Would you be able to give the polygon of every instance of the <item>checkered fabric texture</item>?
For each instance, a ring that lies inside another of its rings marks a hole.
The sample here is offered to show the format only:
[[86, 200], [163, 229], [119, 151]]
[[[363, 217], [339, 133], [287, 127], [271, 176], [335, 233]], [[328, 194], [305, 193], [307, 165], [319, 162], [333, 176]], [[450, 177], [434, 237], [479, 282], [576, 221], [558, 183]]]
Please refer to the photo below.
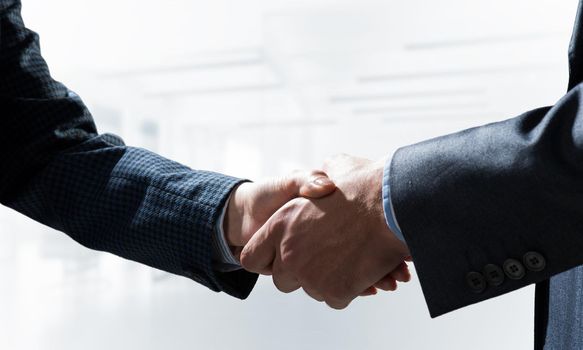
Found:
[[213, 270], [211, 238], [223, 206], [233, 187], [242, 180], [211, 172], [194, 170], [143, 149], [125, 146], [119, 137], [109, 134], [99, 135], [91, 115], [78, 96], [51, 78], [48, 68], [40, 53], [38, 35], [25, 27], [20, 14], [20, 1], [0, 0], [0, 203], [44, 224], [66, 233], [76, 241], [89, 248], [108, 252], [172, 273], [188, 277], [216, 291], [223, 291], [240, 298], [246, 298], [258, 277], [243, 270], [225, 273]]

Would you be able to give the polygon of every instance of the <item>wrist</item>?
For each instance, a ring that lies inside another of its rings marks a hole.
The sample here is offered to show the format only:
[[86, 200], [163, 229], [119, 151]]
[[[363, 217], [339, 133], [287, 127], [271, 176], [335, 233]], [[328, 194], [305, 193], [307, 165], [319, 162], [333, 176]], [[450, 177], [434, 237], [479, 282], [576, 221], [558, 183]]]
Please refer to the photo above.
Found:
[[384, 158], [371, 164], [370, 169], [367, 171], [368, 177], [366, 182], [372, 191], [369, 191], [370, 195], [368, 199], [370, 211], [372, 216], [371, 221], [374, 222], [375, 231], [381, 233], [386, 236], [389, 243], [399, 251], [403, 258], [410, 255], [407, 247], [389, 227], [387, 224], [383, 204], [383, 193], [382, 193], [384, 169], [386, 164], [386, 159]]
[[248, 187], [253, 185], [250, 183], [242, 183], [235, 187], [232, 192], [225, 215], [223, 224], [223, 228], [227, 242], [233, 249], [244, 246], [245, 243], [243, 237], [243, 230], [246, 212]]

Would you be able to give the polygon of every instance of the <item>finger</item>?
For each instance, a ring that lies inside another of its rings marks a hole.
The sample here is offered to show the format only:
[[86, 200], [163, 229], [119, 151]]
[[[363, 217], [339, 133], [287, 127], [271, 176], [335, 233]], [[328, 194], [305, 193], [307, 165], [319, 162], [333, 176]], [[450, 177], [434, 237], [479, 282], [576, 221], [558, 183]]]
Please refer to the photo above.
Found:
[[372, 286], [366, 289], [366, 290], [359, 294], [359, 296], [368, 296], [375, 295], [377, 294], [377, 290], [376, 287]]
[[411, 277], [410, 270], [409, 272], [408, 265], [404, 262], [402, 262], [399, 266], [389, 273], [390, 276], [397, 281], [402, 282], [406, 282], [410, 281]]
[[296, 290], [301, 287], [299, 282], [293, 273], [287, 269], [283, 268], [281, 261], [277, 253], [275, 259], [273, 263], [273, 274], [272, 278], [274, 284], [278, 290], [284, 293], [290, 293]]
[[276, 249], [278, 242], [277, 237], [279, 237], [281, 231], [277, 223], [279, 219], [277, 213], [276, 213], [252, 236], [241, 252], [240, 258], [241, 266], [248, 271], [263, 274], [271, 273], [271, 268], [276, 255]]
[[272, 278], [274, 284], [278, 290], [284, 293], [290, 293], [300, 288], [301, 286], [297, 280], [292, 274], [288, 273], [275, 273], [274, 271]]
[[397, 284], [396, 280], [389, 275], [387, 275], [384, 277], [376, 283], [374, 285], [376, 288], [387, 291], [393, 291], [397, 289]]
[[326, 299], [325, 302], [328, 306], [334, 309], [339, 310], [346, 308], [346, 307], [350, 304], [351, 300], [333, 299]]
[[302, 288], [306, 294], [312, 298], [313, 299], [320, 302], [324, 301], [324, 299], [322, 295], [314, 290], [305, 286], [302, 287]]

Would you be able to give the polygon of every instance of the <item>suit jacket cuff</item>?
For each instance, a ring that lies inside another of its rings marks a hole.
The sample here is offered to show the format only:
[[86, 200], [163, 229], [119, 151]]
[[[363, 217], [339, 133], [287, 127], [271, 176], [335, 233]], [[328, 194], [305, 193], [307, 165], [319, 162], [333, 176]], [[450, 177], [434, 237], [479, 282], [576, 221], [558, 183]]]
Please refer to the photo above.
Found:
[[220, 215], [215, 227], [214, 234], [212, 238], [213, 252], [213, 262], [216, 269], [221, 272], [229, 272], [238, 270], [242, 268], [237, 258], [233, 254], [231, 249], [227, 241], [224, 231], [223, 226], [225, 214], [229, 203], [230, 195], [223, 207]]
[[223, 175], [219, 175], [223, 180], [225, 185], [223, 191], [220, 195], [222, 198], [213, 214], [213, 223], [211, 233], [209, 237], [209, 244], [207, 249], [213, 251], [212, 257], [205, 269], [207, 273], [214, 285], [210, 288], [216, 291], [222, 291], [230, 295], [240, 299], [245, 299], [249, 295], [255, 284], [258, 278], [257, 274], [251, 273], [241, 269], [234, 270], [217, 268], [215, 263], [216, 257], [213, 245], [214, 245], [217, 238], [217, 227], [222, 226], [222, 217], [233, 189], [246, 180], [237, 179]]

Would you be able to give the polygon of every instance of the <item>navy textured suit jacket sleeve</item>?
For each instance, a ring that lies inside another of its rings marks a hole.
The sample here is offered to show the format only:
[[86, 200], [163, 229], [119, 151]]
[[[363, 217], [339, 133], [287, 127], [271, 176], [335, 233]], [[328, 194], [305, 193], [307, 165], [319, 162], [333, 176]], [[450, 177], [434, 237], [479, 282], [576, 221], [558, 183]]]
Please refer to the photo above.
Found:
[[163, 270], [188, 277], [216, 291], [223, 291], [242, 299], [249, 294], [258, 276], [242, 271], [223, 273], [212, 270], [211, 237], [221, 210], [231, 190], [240, 180], [212, 172], [196, 171], [143, 149], [127, 147], [117, 135], [98, 135], [91, 115], [78, 96], [51, 78], [47, 66], [40, 54], [38, 36], [24, 26], [20, 13], [20, 1], [0, 0], [0, 202], [40, 222], [66, 233], [80, 243], [90, 248], [109, 252]]
[[[582, 0], [580, 4], [569, 53], [570, 75], [569, 92], [553, 106], [532, 110], [512, 119], [467, 130], [399, 149], [393, 157], [390, 172], [391, 197], [395, 214], [412, 254], [430, 312], [433, 317], [535, 283], [544, 282], [554, 275], [583, 264], [583, 83]], [[542, 259], [529, 260], [530, 252], [537, 252]]]

